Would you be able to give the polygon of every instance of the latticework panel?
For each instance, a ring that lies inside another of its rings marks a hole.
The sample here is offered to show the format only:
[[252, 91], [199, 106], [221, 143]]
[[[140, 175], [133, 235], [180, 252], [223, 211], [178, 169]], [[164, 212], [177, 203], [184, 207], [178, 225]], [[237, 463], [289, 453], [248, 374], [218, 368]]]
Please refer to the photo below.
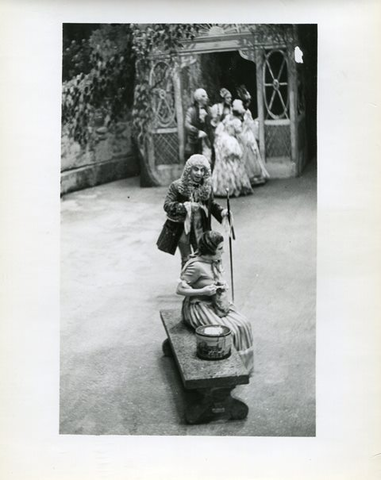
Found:
[[238, 24], [215, 24], [211, 23], [209, 24], [199, 24], [199, 30], [197, 36], [214, 36], [223, 35], [231, 33], [238, 33], [240, 30]]
[[265, 124], [265, 134], [266, 156], [267, 158], [276, 157], [291, 157], [291, 145], [290, 126], [289, 124], [283, 125], [273, 125]]
[[289, 118], [288, 76], [287, 55], [285, 51], [278, 49], [272, 49], [265, 54], [265, 62], [263, 72], [263, 92], [267, 119], [278, 119]]
[[153, 126], [157, 128], [175, 127], [177, 123], [175, 108], [174, 88], [171, 70], [168, 63], [162, 60], [160, 60], [152, 66], [150, 73], [151, 97], [151, 102], [154, 115], [153, 118]]
[[179, 163], [179, 143], [178, 136], [177, 132], [172, 132], [170, 133], [154, 133], [153, 135], [155, 158], [155, 163], [158, 167], [158, 165], [171, 165]]
[[294, 40], [294, 31], [291, 24], [274, 25], [268, 24], [198, 24], [199, 30], [196, 37], [222, 37], [226, 35], [241, 33], [242, 34], [249, 34], [254, 35], [255, 41], [254, 43], [265, 43], [283, 45]]

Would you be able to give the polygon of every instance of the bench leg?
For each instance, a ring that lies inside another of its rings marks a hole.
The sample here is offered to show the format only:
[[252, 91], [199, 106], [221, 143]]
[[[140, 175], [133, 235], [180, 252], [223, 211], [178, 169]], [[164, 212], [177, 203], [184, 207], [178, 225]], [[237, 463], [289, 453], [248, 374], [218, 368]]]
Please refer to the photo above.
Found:
[[234, 388], [213, 388], [211, 389], [201, 389], [196, 392], [188, 393], [186, 411], [185, 415], [187, 423], [194, 424], [206, 423], [220, 416], [222, 416], [228, 419], [233, 419], [237, 420], [246, 418], [249, 410], [247, 405], [243, 402], [231, 396], [231, 392]]
[[168, 338], [163, 342], [162, 347], [162, 349], [164, 356], [168, 357], [172, 357], [173, 355], [172, 347], [171, 346]]

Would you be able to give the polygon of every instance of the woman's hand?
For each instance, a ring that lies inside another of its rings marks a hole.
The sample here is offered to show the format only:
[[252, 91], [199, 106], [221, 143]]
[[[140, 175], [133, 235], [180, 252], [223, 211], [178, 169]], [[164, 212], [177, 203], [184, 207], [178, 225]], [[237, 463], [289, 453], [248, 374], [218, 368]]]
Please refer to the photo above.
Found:
[[222, 225], [226, 233], [226, 234], [230, 235], [231, 231], [231, 229], [234, 225], [232, 212], [230, 212], [230, 221], [229, 218], [229, 213], [227, 209], [224, 209], [221, 213], [222, 221]]
[[215, 295], [216, 293], [217, 287], [215, 284], [211, 284], [211, 285], [206, 286], [201, 289], [202, 295], [211, 296]]
[[229, 285], [224, 281], [225, 282], [220, 282], [217, 286], [217, 293], [227, 292], [229, 289]]
[[229, 213], [227, 209], [223, 209], [221, 213], [222, 220], [226, 219], [228, 221], [230, 220], [230, 224], [233, 226], [233, 215], [231, 211], [230, 212], [230, 219], [229, 218]]

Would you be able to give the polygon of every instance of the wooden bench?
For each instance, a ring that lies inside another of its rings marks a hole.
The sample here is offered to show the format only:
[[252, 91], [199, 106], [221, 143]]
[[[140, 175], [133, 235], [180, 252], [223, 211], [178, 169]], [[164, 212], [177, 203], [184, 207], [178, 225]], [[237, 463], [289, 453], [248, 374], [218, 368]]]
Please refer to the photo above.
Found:
[[249, 375], [234, 347], [229, 358], [221, 360], [201, 360], [197, 355], [195, 331], [182, 322], [180, 312], [176, 310], [161, 310], [160, 315], [168, 337], [163, 343], [163, 355], [174, 357], [186, 392], [186, 405], [185, 416], [187, 423], [192, 424], [205, 423], [217, 418], [236, 419], [245, 419], [248, 413], [248, 406], [240, 400], [231, 396], [231, 392], [238, 384], [249, 384]]

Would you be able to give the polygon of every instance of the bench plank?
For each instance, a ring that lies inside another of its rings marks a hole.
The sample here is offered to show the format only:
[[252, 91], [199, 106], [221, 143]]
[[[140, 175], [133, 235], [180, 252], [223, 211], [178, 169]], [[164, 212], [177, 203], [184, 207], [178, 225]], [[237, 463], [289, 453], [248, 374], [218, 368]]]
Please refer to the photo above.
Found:
[[206, 360], [200, 359], [197, 355], [197, 349], [196, 336], [194, 330], [181, 321], [181, 316], [179, 310], [161, 310], [160, 315], [168, 337], [185, 389], [192, 389], [233, 387], [239, 384], [249, 384], [249, 376], [237, 351], [232, 346], [232, 353], [229, 358], [221, 360]]

